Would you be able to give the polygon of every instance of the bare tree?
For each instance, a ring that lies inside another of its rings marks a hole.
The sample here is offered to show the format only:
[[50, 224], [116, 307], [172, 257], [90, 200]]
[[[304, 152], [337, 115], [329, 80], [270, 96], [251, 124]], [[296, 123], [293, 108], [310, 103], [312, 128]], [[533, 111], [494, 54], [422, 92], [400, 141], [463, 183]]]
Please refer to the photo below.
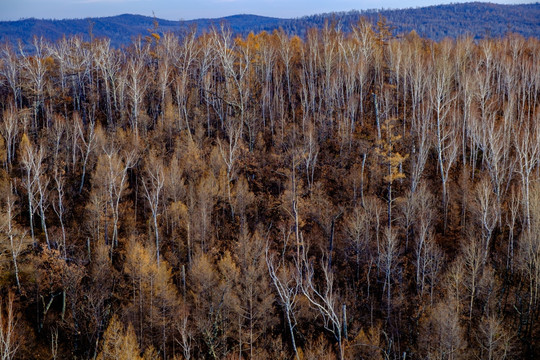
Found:
[[419, 288], [420, 295], [423, 296], [429, 287], [430, 304], [433, 305], [433, 300], [434, 290], [436, 287], [443, 264], [444, 258], [444, 253], [435, 241], [431, 235], [425, 240], [423, 245], [417, 253], [417, 285]]
[[[294, 333], [297, 324], [295, 315], [297, 304], [297, 295], [299, 294], [300, 286], [298, 282], [298, 278], [296, 274], [300, 271], [297, 264], [293, 265], [286, 263], [283, 254], [276, 262], [274, 254], [270, 254], [269, 244], [267, 242], [265, 249], [266, 261], [270, 277], [278, 296], [286, 318], [292, 345], [296, 359], [299, 360], [299, 356]], [[283, 234], [284, 241], [283, 248], [285, 252], [291, 232], [287, 234]]]
[[357, 87], [357, 73], [360, 66], [360, 60], [361, 54], [358, 50], [358, 44], [356, 41], [346, 40], [340, 37], [338, 45], [339, 49], [338, 70], [339, 74], [337, 76], [344, 79], [344, 89], [338, 89], [339, 94], [337, 98], [338, 106], [343, 109], [341, 115], [342, 119], [338, 123], [342, 141], [342, 147], [346, 142], [349, 147], [352, 145], [352, 137], [354, 133], [356, 125], [356, 120], [360, 100], [356, 91]]
[[46, 188], [48, 184], [48, 178], [44, 171], [44, 152], [42, 146], [37, 146], [32, 145], [24, 133], [21, 142], [21, 162], [26, 174], [25, 178], [23, 182], [26, 187], [29, 210], [31, 232], [34, 245], [36, 245], [34, 233], [34, 226], [33, 221], [36, 210], [39, 210], [42, 228], [45, 234], [47, 246], [50, 250], [50, 244], [46, 225], [45, 214], [45, 210], [47, 205], [46, 200]]
[[18, 136], [19, 132], [19, 128], [18, 113], [13, 110], [14, 109], [9, 108], [3, 112], [3, 120], [0, 124], [0, 133], [4, 139], [6, 147], [6, 160], [9, 167], [11, 167], [13, 159], [14, 161], [16, 140]]
[[399, 246], [396, 232], [390, 228], [386, 228], [383, 241], [379, 255], [379, 262], [383, 273], [384, 279], [383, 292], [386, 296], [386, 313], [388, 321], [391, 317], [392, 301], [392, 289], [391, 289], [394, 276], [397, 269], [399, 250]]
[[451, 83], [453, 75], [453, 68], [450, 63], [451, 61], [451, 44], [447, 41], [440, 44], [441, 50], [440, 58], [432, 64], [432, 75], [434, 79], [432, 86], [429, 92], [429, 99], [435, 115], [435, 145], [437, 152], [438, 162], [443, 189], [442, 196], [442, 200], [444, 211], [444, 227], [446, 230], [447, 222], [448, 193], [447, 186], [450, 169], [457, 156], [459, 145], [455, 129], [449, 116], [455, 96], [451, 94]]
[[[190, 31], [183, 35], [179, 49], [171, 54], [174, 58], [174, 63], [177, 68], [177, 73], [174, 79], [174, 87], [178, 109], [179, 120], [184, 119], [189, 136], [191, 137], [191, 129], [189, 121], [188, 112], [187, 101], [189, 93], [189, 86], [190, 72], [193, 64], [196, 60], [200, 50], [197, 46], [195, 29], [191, 29]], [[179, 128], [181, 128], [181, 124], [179, 122]], [[208, 45], [204, 48], [210, 48]]]
[[519, 242], [518, 268], [523, 275], [528, 287], [528, 303], [526, 308], [525, 321], [525, 329], [526, 333], [532, 329], [535, 318], [535, 314], [539, 306], [540, 298], [540, 205], [540, 186], [536, 183], [531, 190], [529, 202], [530, 206], [530, 222], [526, 231], [522, 231]]
[[457, 157], [459, 148], [458, 140], [454, 130], [446, 131], [441, 136], [442, 132], [438, 129], [437, 151], [438, 155], [440, 172], [443, 189], [442, 197], [443, 201], [443, 219], [444, 227], [446, 230], [448, 217], [448, 184], [450, 171]]
[[13, 185], [10, 184], [9, 189], [6, 189], [5, 199], [3, 199], [4, 206], [0, 219], [0, 230], [6, 237], [9, 241], [8, 246], [8, 250], [11, 254], [14, 268], [14, 273], [18, 291], [21, 294], [21, 285], [19, 271], [18, 257], [27, 244], [26, 237], [26, 232], [17, 225], [14, 220], [16, 215], [16, 208], [15, 197], [13, 193]]
[[294, 245], [296, 248], [296, 258], [300, 260], [300, 250], [303, 244], [303, 240], [301, 237], [301, 232], [300, 225], [302, 221], [301, 205], [301, 186], [298, 180], [297, 171], [301, 158], [299, 151], [295, 149], [290, 155], [290, 169], [286, 174], [288, 178], [285, 185], [285, 190], [282, 195], [282, 208], [289, 217], [294, 234]]
[[531, 178], [533, 171], [538, 164], [540, 151], [540, 142], [538, 141], [540, 132], [540, 126], [538, 126], [534, 129], [532, 129], [525, 123], [519, 131], [513, 132], [514, 136], [514, 145], [516, 152], [518, 166], [517, 171], [521, 175], [522, 189], [522, 197], [524, 205], [525, 219], [524, 223], [527, 228], [531, 221], [531, 216], [530, 201], [531, 195], [530, 191], [531, 183]]
[[[231, 136], [231, 130], [238, 127], [242, 128], [246, 120], [247, 106], [250, 94], [249, 79], [249, 73], [251, 65], [251, 59], [253, 55], [248, 47], [240, 48], [236, 48], [233, 43], [231, 30], [222, 24], [219, 30], [214, 29], [212, 38], [213, 42], [212, 45], [215, 51], [224, 76], [224, 91], [222, 95], [222, 99], [226, 104], [239, 113], [238, 116], [227, 117], [228, 121], [233, 123], [226, 125], [226, 130], [229, 136], [229, 141], [233, 142]], [[238, 124], [233, 125], [234, 121]]]
[[181, 309], [181, 317], [178, 322], [176, 322], [177, 326], [177, 330], [180, 335], [180, 340], [177, 340], [182, 349], [183, 356], [186, 360], [190, 360], [193, 349], [193, 339], [194, 335], [192, 330], [190, 329], [189, 324], [188, 309]]
[[459, 321], [459, 312], [456, 312], [456, 308], [455, 303], [444, 301], [435, 306], [431, 311], [431, 315], [421, 329], [420, 346], [424, 351], [427, 358], [432, 359], [443, 359], [456, 360], [461, 358], [467, 344], [465, 338], [465, 332]]
[[475, 302], [480, 292], [480, 286], [485, 264], [484, 257], [485, 252], [481, 242], [475, 235], [472, 235], [467, 243], [463, 244], [462, 253], [463, 260], [462, 265], [464, 270], [465, 278], [464, 284], [468, 292], [469, 304], [469, 321], [471, 321]]
[[310, 118], [318, 124], [320, 124], [319, 120], [323, 112], [318, 111], [323, 104], [323, 101], [317, 102], [318, 89], [317, 74], [321, 62], [320, 58], [318, 33], [315, 31], [309, 31], [307, 37], [305, 46], [301, 47], [301, 60], [302, 70], [300, 73], [301, 94], [302, 118], [302, 130], [304, 133], [306, 122]]
[[115, 109], [117, 105], [116, 83], [119, 71], [120, 73], [122, 57], [111, 48], [110, 39], [101, 39], [93, 41], [93, 56], [97, 69], [101, 74], [101, 79], [103, 82], [105, 93], [107, 124], [112, 127], [113, 124], [113, 104]]
[[274, 73], [276, 72], [278, 53], [277, 47], [270, 36], [265, 34], [258, 34], [258, 42], [259, 48], [255, 55], [260, 57], [260, 76], [262, 84], [261, 95], [262, 99], [261, 110], [261, 116], [265, 127], [267, 123], [267, 119], [269, 119], [271, 133], [273, 134], [275, 130], [275, 121], [277, 109], [273, 106], [274, 100], [276, 96], [273, 92], [273, 79], [279, 77]]
[[228, 140], [224, 141], [218, 140], [218, 147], [223, 161], [226, 167], [227, 185], [227, 196], [231, 209], [231, 213], [234, 218], [234, 209], [232, 204], [231, 185], [236, 176], [236, 170], [237, 162], [240, 152], [242, 141], [241, 137], [242, 133], [242, 124], [237, 124], [227, 123]]
[[56, 194], [56, 199], [52, 201], [53, 208], [60, 222], [61, 229], [62, 233], [62, 242], [61, 247], [64, 258], [67, 256], [66, 251], [67, 251], [66, 244], [66, 233], [64, 217], [66, 212], [65, 201], [65, 170], [61, 168], [61, 164], [59, 164], [57, 159], [54, 165], [54, 179]]
[[34, 174], [36, 181], [37, 188], [37, 192], [39, 196], [37, 200], [37, 205], [39, 212], [41, 223], [41, 227], [44, 233], [46, 241], [48, 248], [52, 247], [51, 246], [47, 227], [46, 214], [46, 210], [50, 204], [49, 199], [48, 185], [50, 180], [50, 178], [46, 171], [45, 167], [44, 158], [45, 154], [43, 149], [45, 145], [40, 144], [35, 155], [35, 159], [33, 162], [34, 170]]
[[14, 310], [14, 301], [15, 297], [13, 293], [9, 292], [6, 300], [1, 299], [0, 304], [0, 356], [2, 360], [9, 360], [14, 359], [19, 346], [18, 343], [16, 314]]
[[492, 360], [499, 359], [504, 360], [511, 356], [512, 344], [512, 337], [505, 328], [501, 320], [494, 315], [483, 318], [480, 324], [476, 335], [477, 341], [480, 346], [479, 357], [481, 359]]
[[416, 143], [413, 146], [411, 157], [411, 170], [410, 174], [411, 180], [411, 192], [414, 193], [421, 181], [424, 171], [428, 156], [430, 145], [428, 135], [429, 128], [428, 117], [421, 117], [419, 121], [420, 123], [418, 127], [418, 135]]
[[417, 194], [409, 190], [405, 194], [403, 200], [399, 203], [400, 217], [400, 223], [404, 228], [406, 241], [405, 242], [405, 250], [408, 250], [409, 240], [413, 232], [414, 234], [414, 225], [417, 221], [417, 206], [418, 198]]
[[[287, 95], [286, 99], [287, 100], [283, 99], [286, 104], [286, 110], [292, 109], [291, 115], [294, 120], [295, 116], [295, 112], [292, 108], [293, 104], [293, 90], [291, 82], [293, 78], [294, 63], [295, 49], [293, 42], [285, 32], [281, 28], [276, 34], [279, 42], [278, 49], [279, 58], [283, 66], [284, 80], [286, 87], [286, 91]], [[285, 110], [282, 113], [282, 117], [284, 117]], [[283, 130], [281, 133], [283, 140]], [[282, 129], [284, 127], [282, 124]]]
[[506, 184], [509, 183], [512, 177], [512, 164], [508, 155], [510, 153], [511, 141], [511, 136], [509, 131], [503, 126], [496, 127], [493, 115], [487, 119], [483, 127], [484, 146], [483, 147], [493, 190], [496, 197], [496, 201], [497, 221], [501, 223], [502, 200], [506, 192]]
[[22, 85], [21, 72], [22, 68], [21, 59], [17, 55], [9, 42], [6, 42], [2, 48], [1, 52], [2, 66], [0, 66], [0, 74], [7, 82], [12, 93], [14, 103], [16, 111], [22, 107], [22, 100], [21, 91]]
[[506, 215], [506, 224], [508, 228], [508, 238], [507, 261], [507, 268], [513, 272], [515, 243], [515, 228], [520, 214], [521, 206], [521, 196], [519, 192], [519, 189], [513, 186], [510, 191], [508, 203], [508, 211]]
[[155, 153], [151, 153], [145, 165], [144, 177], [142, 182], [145, 191], [145, 195], [151, 210], [154, 232], [155, 237], [156, 255], [158, 267], [160, 260], [160, 242], [158, 221], [158, 217], [160, 214], [162, 199], [162, 192], [165, 180], [164, 167], [161, 159], [158, 158]]
[[48, 47], [43, 37], [34, 37], [33, 42], [34, 52], [34, 56], [28, 56], [24, 50], [21, 43], [19, 43], [19, 48], [21, 63], [21, 67], [24, 71], [21, 75], [28, 79], [28, 83], [33, 99], [34, 118], [33, 129], [37, 129], [38, 123], [37, 125], [38, 116], [44, 108], [46, 77], [49, 67], [47, 64], [47, 53]]
[[307, 251], [304, 246], [301, 256], [302, 270], [302, 278], [296, 280], [299, 282], [302, 293], [317, 312], [321, 315], [325, 329], [332, 333], [338, 344], [341, 360], [345, 358], [343, 343], [343, 331], [345, 323], [345, 319], [340, 311], [342, 307], [340, 303], [340, 299], [337, 293], [334, 289], [334, 274], [328, 263], [327, 259], [323, 256], [320, 263], [321, 271], [320, 276], [323, 282], [319, 287], [315, 282], [315, 273], [313, 264], [307, 257]]
[[498, 220], [497, 197], [493, 190], [491, 181], [484, 177], [476, 186], [475, 192], [476, 194], [475, 201], [476, 199], [476, 210], [479, 222], [482, 227], [482, 235], [484, 251], [483, 259], [484, 263], [488, 259], [490, 248], [490, 242], [492, 234]]
[[[122, 150], [115, 144], [109, 141], [109, 143], [103, 146], [103, 153], [98, 158], [95, 170], [93, 175], [94, 179], [92, 192], [98, 197], [95, 198], [105, 202], [105, 209], [106, 213], [111, 215], [113, 224], [112, 237], [109, 242], [107, 230], [105, 233], [105, 242], [111, 246], [111, 255], [113, 250], [118, 244], [118, 228], [120, 217], [120, 202], [127, 188], [128, 170], [135, 164], [137, 156], [135, 150]], [[105, 228], [108, 227], [106, 222]]]
[[436, 243], [433, 234], [433, 223], [435, 215], [433, 210], [434, 204], [434, 198], [424, 183], [419, 186], [417, 193], [416, 214], [415, 228], [416, 227], [415, 237], [416, 239], [415, 253], [416, 257], [416, 278], [417, 290], [422, 296], [429, 284], [430, 290], [430, 299], [432, 303], [433, 291], [436, 284], [436, 280], [441, 269], [443, 258], [443, 252]]
[[404, 62], [405, 77], [409, 87], [411, 104], [411, 135], [419, 131], [423, 132], [418, 124], [419, 121], [424, 121], [431, 118], [430, 117], [422, 116], [422, 103], [428, 89], [428, 83], [429, 75], [426, 69], [430, 69], [431, 64], [426, 52], [421, 50], [422, 42], [418, 36], [410, 36], [405, 52], [411, 54], [406, 57], [411, 59]]
[[369, 84], [370, 79], [369, 76], [370, 65], [372, 62], [375, 51], [374, 44], [374, 34], [371, 23], [367, 21], [361, 20], [358, 25], [352, 27], [352, 36], [354, 41], [358, 43], [358, 50], [361, 55], [360, 59], [358, 61], [358, 66], [356, 69], [356, 75], [358, 87], [359, 105], [359, 117], [361, 120], [361, 124], [363, 124], [364, 112], [364, 90]]
[[[78, 114], [75, 114], [73, 119], [77, 130], [77, 135], [76, 139], [80, 139], [80, 142], [77, 142], [77, 146], [80, 150], [82, 157], [83, 162], [82, 165], [81, 179], [79, 187], [79, 193], [81, 193], [85, 182], [86, 170], [91, 153], [95, 150], [96, 146], [96, 126], [95, 122], [90, 122], [85, 130], [81, 119]], [[98, 127], [99, 130], [99, 124]], [[75, 133], [74, 136], [75, 139]]]
[[308, 133], [304, 137], [303, 152], [302, 156], [305, 170], [306, 180], [308, 187], [309, 192], [311, 193], [314, 181], [314, 177], [317, 160], [319, 153], [319, 148], [314, 131], [312, 124], [308, 124]]
[[361, 262], [362, 258], [367, 255], [364, 251], [368, 250], [372, 224], [372, 220], [367, 210], [361, 206], [356, 206], [353, 210], [345, 215], [345, 223], [346, 231], [354, 250], [356, 266], [356, 276], [358, 280], [360, 276]]
[[131, 127], [136, 135], [138, 136], [142, 113], [141, 110], [146, 92], [149, 85], [149, 81], [144, 56], [145, 48], [138, 48], [141, 56], [128, 59], [126, 67], [127, 75], [126, 80], [126, 88], [130, 106], [131, 109], [129, 118]]
[[162, 37], [154, 31], [151, 36], [157, 36], [160, 38], [156, 38], [155, 51], [155, 57], [157, 58], [156, 79], [156, 86], [159, 97], [158, 108], [157, 110], [163, 122], [166, 110], [166, 95], [172, 82], [172, 75], [174, 68], [174, 61], [173, 56], [178, 50], [178, 38], [174, 35], [170, 33], [165, 33]]

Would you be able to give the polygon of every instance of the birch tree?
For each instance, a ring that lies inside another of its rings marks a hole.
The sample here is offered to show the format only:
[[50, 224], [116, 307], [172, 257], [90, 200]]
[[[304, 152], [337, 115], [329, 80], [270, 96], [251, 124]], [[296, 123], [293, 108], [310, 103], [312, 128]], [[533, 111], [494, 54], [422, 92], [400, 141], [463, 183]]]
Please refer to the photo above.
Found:
[[14, 111], [14, 109], [9, 108], [3, 112], [3, 120], [0, 124], [0, 133], [4, 139], [5, 144], [6, 148], [6, 161], [8, 166], [10, 168], [15, 156], [15, 149], [16, 141], [20, 131], [19, 126], [18, 117], [18, 113]]
[[451, 92], [451, 83], [453, 75], [453, 69], [450, 63], [451, 59], [451, 48], [449, 42], [444, 42], [439, 46], [441, 47], [439, 57], [433, 64], [432, 76], [435, 77], [429, 90], [429, 99], [435, 115], [435, 146], [437, 151], [438, 165], [442, 183], [442, 201], [444, 212], [444, 229], [447, 225], [448, 185], [449, 171], [453, 164], [457, 156], [458, 150], [458, 144], [457, 135], [452, 124], [452, 120], [449, 115], [454, 97]]
[[334, 274], [332, 270], [329, 266], [325, 256], [321, 257], [320, 270], [319, 276], [322, 278], [321, 286], [318, 286], [315, 281], [315, 274], [313, 262], [308, 259], [307, 254], [307, 250], [303, 249], [301, 260], [302, 264], [302, 278], [297, 280], [300, 284], [301, 291], [311, 305], [319, 314], [323, 321], [324, 328], [332, 333], [338, 345], [341, 360], [345, 358], [343, 343], [343, 332], [345, 320], [341, 311], [340, 297], [334, 288]]
[[[300, 270], [297, 262], [295, 266], [286, 262], [284, 253], [275, 261], [275, 254], [270, 253], [270, 248], [267, 242], [265, 249], [265, 256], [269, 274], [280, 303], [283, 309], [289, 332], [291, 338], [291, 342], [296, 359], [299, 360], [299, 356], [295, 338], [295, 330], [297, 323], [296, 316], [298, 301], [297, 296], [299, 295], [300, 287], [297, 274]], [[284, 242], [283, 249], [285, 253], [291, 233], [283, 234]]]
[[2, 360], [10, 360], [15, 358], [19, 345], [20, 338], [17, 332], [17, 321], [14, 307], [15, 295], [10, 291], [6, 299], [2, 298], [0, 302], [0, 356]]
[[147, 162], [145, 165], [143, 181], [142, 181], [145, 193], [145, 197], [148, 202], [151, 212], [154, 231], [156, 251], [156, 258], [158, 266], [160, 261], [160, 241], [158, 219], [162, 206], [162, 192], [165, 180], [164, 170], [164, 166], [161, 159], [158, 158], [155, 153], [151, 153]]

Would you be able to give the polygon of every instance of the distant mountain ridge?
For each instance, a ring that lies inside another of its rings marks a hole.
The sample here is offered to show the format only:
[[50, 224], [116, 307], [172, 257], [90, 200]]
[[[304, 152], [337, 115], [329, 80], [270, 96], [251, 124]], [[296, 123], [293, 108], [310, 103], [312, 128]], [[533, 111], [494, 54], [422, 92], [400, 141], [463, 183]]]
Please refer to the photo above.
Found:
[[212, 26], [225, 22], [235, 34], [245, 35], [250, 32], [271, 31], [282, 27], [287, 33], [303, 36], [309, 28], [323, 26], [326, 21], [337, 22], [345, 32], [362, 17], [376, 21], [380, 15], [385, 16], [396, 34], [409, 32], [415, 30], [419, 35], [436, 40], [446, 37], [457, 37], [468, 33], [477, 38], [488, 36], [499, 37], [510, 31], [518, 33], [526, 37], [540, 37], [540, 3], [511, 5], [474, 2], [394, 10], [370, 10], [320, 14], [291, 19], [284, 19], [253, 15], [236, 15], [213, 19], [200, 19], [185, 21], [176, 21], [152, 18], [147, 16], [126, 14], [109, 17], [78, 19], [50, 20], [32, 18], [15, 21], [0, 22], [0, 42], [21, 40], [27, 46], [34, 36], [41, 36], [54, 41], [65, 35], [82, 35], [87, 41], [91, 36], [100, 37], [110, 37], [113, 45], [118, 46], [129, 44], [134, 37], [148, 35], [148, 30], [153, 28], [154, 20], [159, 24], [158, 32], [177, 32], [195, 25], [200, 33], [207, 31]]

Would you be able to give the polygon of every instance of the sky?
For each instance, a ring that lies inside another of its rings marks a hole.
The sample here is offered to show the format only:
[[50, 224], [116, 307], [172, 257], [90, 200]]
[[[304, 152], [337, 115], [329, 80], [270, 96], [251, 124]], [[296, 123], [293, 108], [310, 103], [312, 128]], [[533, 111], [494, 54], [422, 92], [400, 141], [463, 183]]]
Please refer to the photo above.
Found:
[[[354, 10], [403, 8], [433, 5], [454, 2], [467, 2], [462, 0], [306, 0], [0, 0], [0, 20], [17, 20], [31, 17], [49, 19], [80, 18], [92, 17], [111, 16], [127, 13], [149, 16], [153, 14], [158, 18], [173, 20], [187, 20], [199, 18], [214, 18], [237, 14], [252, 14], [284, 18], [297, 17], [325, 12]], [[531, 3], [539, 0], [491, 0], [491, 2], [506, 4]]]

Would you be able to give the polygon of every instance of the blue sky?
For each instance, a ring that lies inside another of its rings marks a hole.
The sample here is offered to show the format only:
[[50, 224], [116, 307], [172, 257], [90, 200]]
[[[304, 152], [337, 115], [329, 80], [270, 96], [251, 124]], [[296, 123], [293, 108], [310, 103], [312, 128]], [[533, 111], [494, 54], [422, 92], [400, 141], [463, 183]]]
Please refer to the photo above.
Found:
[[[153, 11], [158, 18], [174, 20], [186, 20], [205, 17], [210, 18], [239, 14], [253, 14], [286, 18], [314, 14], [323, 12], [387, 8], [398, 8], [424, 6], [452, 2], [466, 2], [458, 0], [449, 1], [443, 0], [338, 0], [214, 0], [0, 0], [0, 20], [14, 20], [31, 17], [51, 19], [96, 17], [103, 16], [111, 16], [126, 13], [138, 14], [151, 16]], [[493, 2], [509, 4], [533, 2], [537, 0], [490, 0]]]

